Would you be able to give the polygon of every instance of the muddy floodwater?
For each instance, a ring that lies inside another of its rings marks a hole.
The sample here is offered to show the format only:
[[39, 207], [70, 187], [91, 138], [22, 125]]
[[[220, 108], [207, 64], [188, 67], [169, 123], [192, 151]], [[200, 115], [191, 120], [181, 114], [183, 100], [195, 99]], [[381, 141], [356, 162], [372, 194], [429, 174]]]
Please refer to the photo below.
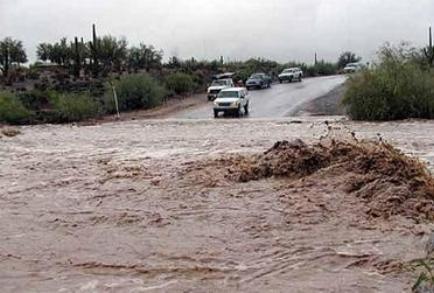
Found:
[[350, 292], [409, 292], [416, 276], [406, 268], [408, 263], [424, 256], [424, 244], [434, 224], [397, 215], [389, 218], [370, 218], [365, 214], [363, 201], [348, 195], [336, 183], [341, 174], [326, 177], [322, 172], [300, 180], [289, 178], [269, 178], [242, 183], [224, 179], [221, 169], [205, 167], [207, 162], [236, 154], [246, 155], [265, 151], [277, 141], [299, 139], [308, 142], [317, 142], [326, 135], [337, 138], [350, 136], [353, 131], [357, 139], [367, 138], [387, 141], [407, 154], [418, 157], [428, 163], [434, 163], [434, 122], [414, 121], [378, 124], [349, 122], [340, 117], [266, 120], [245, 119], [195, 120], [159, 120], [112, 123], [92, 126], [50, 125], [22, 127], [17, 137], [0, 137], [0, 287], [2, 292]]

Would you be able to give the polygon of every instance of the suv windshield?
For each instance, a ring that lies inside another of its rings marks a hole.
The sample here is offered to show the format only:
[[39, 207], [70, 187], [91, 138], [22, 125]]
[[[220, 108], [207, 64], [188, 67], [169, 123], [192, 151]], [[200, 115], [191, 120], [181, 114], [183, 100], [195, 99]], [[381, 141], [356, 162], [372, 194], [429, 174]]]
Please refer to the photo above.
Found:
[[239, 96], [237, 91], [223, 91], [218, 94], [218, 98], [238, 98]]
[[254, 74], [250, 77], [253, 79], [260, 79], [264, 77], [264, 75], [262, 74]]
[[287, 69], [282, 72], [286, 73], [291, 73], [294, 71], [291, 69]]
[[214, 86], [225, 86], [227, 84], [226, 81], [220, 80], [217, 80], [213, 81], [211, 85]]

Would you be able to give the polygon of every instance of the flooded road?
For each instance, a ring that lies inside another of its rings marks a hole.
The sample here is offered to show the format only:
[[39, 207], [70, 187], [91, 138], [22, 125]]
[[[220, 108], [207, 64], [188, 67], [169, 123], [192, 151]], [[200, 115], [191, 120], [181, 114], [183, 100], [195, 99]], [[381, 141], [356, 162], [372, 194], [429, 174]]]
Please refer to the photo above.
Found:
[[262, 152], [280, 140], [302, 139], [307, 142], [316, 142], [329, 131], [323, 120], [331, 121], [331, 137], [341, 138], [354, 131], [357, 138], [384, 139], [408, 153], [434, 164], [434, 122], [414, 121], [378, 124], [348, 122], [339, 117], [323, 118], [284, 119], [198, 120], [155, 120], [112, 123], [86, 127], [45, 125], [20, 128], [22, 134], [12, 138], [0, 137], [0, 221], [0, 287], [3, 292], [217, 292], [407, 292], [416, 277], [402, 268], [407, 263], [422, 256], [427, 233], [434, 228], [433, 224], [400, 217], [373, 220], [365, 217], [363, 202], [348, 195], [320, 173], [303, 181], [270, 178], [246, 183], [228, 181], [216, 170], [203, 167], [206, 162], [233, 154], [247, 154]]
[[[250, 91], [251, 112], [249, 118], [278, 118], [291, 116], [297, 109], [301, 105], [324, 95], [345, 82], [346, 77], [341, 75], [339, 76], [321, 77], [304, 79], [302, 83], [297, 82], [286, 84], [275, 84], [270, 89], [256, 90]], [[182, 111], [171, 116], [171, 118], [188, 119], [200, 119], [213, 118], [213, 105], [211, 102], [206, 105]]]

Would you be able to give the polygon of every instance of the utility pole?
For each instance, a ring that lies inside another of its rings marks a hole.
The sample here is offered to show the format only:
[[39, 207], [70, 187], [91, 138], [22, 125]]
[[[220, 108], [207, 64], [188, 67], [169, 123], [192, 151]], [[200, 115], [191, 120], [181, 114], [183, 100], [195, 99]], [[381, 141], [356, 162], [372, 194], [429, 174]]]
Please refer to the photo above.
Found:
[[314, 65], [317, 65], [317, 54], [315, 51], [315, 54]]
[[110, 82], [111, 88], [112, 88], [113, 98], [114, 102], [117, 115], [116, 114], [117, 119], [120, 119], [119, 105], [118, 100], [117, 94], [115, 86], [113, 82]]

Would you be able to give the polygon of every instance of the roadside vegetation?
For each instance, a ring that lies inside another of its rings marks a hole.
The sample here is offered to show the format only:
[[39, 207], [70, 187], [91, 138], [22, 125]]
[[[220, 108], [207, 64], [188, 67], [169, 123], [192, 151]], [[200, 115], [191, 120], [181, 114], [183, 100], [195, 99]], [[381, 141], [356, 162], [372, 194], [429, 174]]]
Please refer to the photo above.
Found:
[[8, 92], [2, 91], [0, 94], [0, 121], [5, 122], [11, 124], [23, 124], [29, 122], [29, 118], [31, 114], [29, 110], [27, 110], [15, 94]]
[[[119, 103], [119, 110], [123, 111], [141, 109], [149, 109], [161, 105], [167, 95], [167, 90], [154, 79], [150, 76], [145, 74], [135, 74], [133, 75], [125, 76], [115, 83], [117, 91]], [[108, 107], [108, 112], [113, 112], [114, 108]]]
[[94, 25], [90, 42], [78, 37], [71, 40], [64, 38], [52, 43], [40, 43], [37, 48], [38, 61], [28, 66], [23, 66], [28, 60], [22, 41], [10, 38], [0, 39], [0, 123], [13, 124], [57, 123], [68, 123], [115, 113], [116, 109], [113, 97], [113, 85], [115, 86], [120, 111], [128, 111], [140, 109], [148, 109], [164, 104], [168, 99], [179, 98], [196, 93], [204, 92], [215, 74], [233, 71], [235, 82], [245, 82], [254, 72], [265, 72], [275, 79], [282, 70], [289, 67], [301, 67], [306, 77], [313, 76], [333, 75], [339, 72], [342, 56], [356, 58], [353, 53], [344, 53], [336, 63], [316, 59], [311, 65], [298, 62], [281, 63], [261, 58], [254, 58], [244, 61], [225, 62], [223, 57], [211, 61], [192, 58], [184, 60], [174, 56], [163, 62], [163, 51], [142, 43], [137, 46], [129, 46], [126, 38], [118, 38], [110, 35], [98, 36]]
[[192, 92], [196, 87], [196, 85], [191, 75], [181, 72], [177, 72], [172, 74], [171, 74], [166, 78], [165, 82], [167, 89], [168, 89], [173, 92], [171, 93], [180, 94], [184, 94]]
[[432, 56], [434, 56], [434, 51], [431, 45], [423, 50], [409, 47], [407, 44], [402, 44], [396, 47], [390, 45], [386, 45], [378, 52], [378, 63], [374, 64], [370, 67], [351, 77], [348, 82], [348, 88], [343, 101], [349, 115], [352, 119], [359, 120], [382, 121], [406, 119], [412, 118], [429, 119], [434, 119], [434, 74]]

